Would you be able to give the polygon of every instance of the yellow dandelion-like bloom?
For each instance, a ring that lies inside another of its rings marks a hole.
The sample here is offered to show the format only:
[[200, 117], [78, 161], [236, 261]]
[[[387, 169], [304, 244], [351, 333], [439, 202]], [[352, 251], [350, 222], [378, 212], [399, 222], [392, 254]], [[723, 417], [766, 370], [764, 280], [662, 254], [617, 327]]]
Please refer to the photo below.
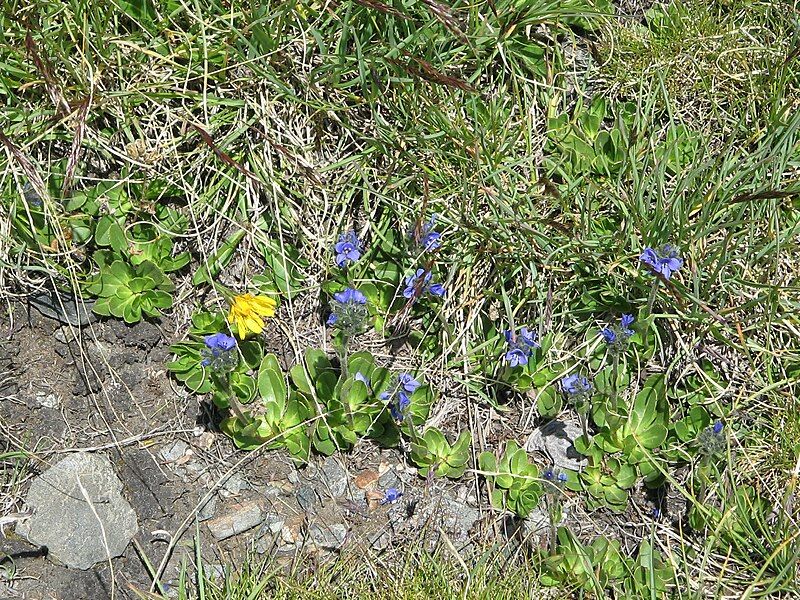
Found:
[[244, 339], [251, 332], [257, 334], [262, 333], [264, 326], [264, 317], [270, 317], [274, 316], [277, 303], [274, 299], [266, 296], [254, 296], [250, 294], [237, 295], [233, 297], [228, 317], [228, 320], [236, 325], [237, 334], [240, 339]]

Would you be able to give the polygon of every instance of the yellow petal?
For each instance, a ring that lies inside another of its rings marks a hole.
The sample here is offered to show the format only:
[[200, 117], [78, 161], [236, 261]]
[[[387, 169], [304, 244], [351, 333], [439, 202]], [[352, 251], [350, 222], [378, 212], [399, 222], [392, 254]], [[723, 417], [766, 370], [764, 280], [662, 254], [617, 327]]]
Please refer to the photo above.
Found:
[[263, 331], [263, 321], [253, 316], [248, 316], [250, 317], [246, 317], [246, 326], [248, 330], [254, 333], [258, 334]]

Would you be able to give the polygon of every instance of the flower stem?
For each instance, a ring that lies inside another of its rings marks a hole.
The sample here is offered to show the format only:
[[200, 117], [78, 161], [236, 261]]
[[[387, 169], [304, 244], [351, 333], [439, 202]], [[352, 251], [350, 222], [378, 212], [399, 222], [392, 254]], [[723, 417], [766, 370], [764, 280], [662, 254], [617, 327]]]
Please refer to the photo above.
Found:
[[244, 427], [247, 425], [247, 420], [242, 407], [238, 400], [238, 398], [231, 388], [229, 378], [227, 377], [214, 377], [228, 397], [229, 401], [229, 406], [234, 415]]
[[653, 282], [649, 296], [647, 306], [647, 317], [649, 318], [651, 317], [654, 304], [657, 294], [659, 282], [658, 278], [654, 278]]

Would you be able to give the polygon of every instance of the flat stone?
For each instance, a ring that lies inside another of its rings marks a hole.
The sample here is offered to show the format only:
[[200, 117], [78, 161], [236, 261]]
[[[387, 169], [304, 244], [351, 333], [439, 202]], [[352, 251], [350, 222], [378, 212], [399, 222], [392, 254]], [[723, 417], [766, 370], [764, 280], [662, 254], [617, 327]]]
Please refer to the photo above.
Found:
[[177, 440], [172, 444], [162, 448], [159, 453], [162, 458], [167, 462], [174, 462], [183, 457], [189, 448], [189, 444], [182, 440]]
[[238, 495], [240, 492], [249, 488], [249, 486], [242, 476], [238, 473], [234, 473], [227, 479], [223, 485], [223, 490], [230, 495]]
[[206, 525], [214, 537], [220, 541], [232, 537], [257, 526], [263, 521], [263, 513], [261, 505], [255, 501], [248, 501], [233, 504], [229, 507], [225, 514], [206, 521]]
[[297, 501], [301, 508], [306, 512], [312, 512], [318, 500], [316, 492], [312, 486], [304, 485], [299, 487], [296, 494]]
[[579, 471], [587, 464], [587, 459], [578, 453], [574, 448], [573, 441], [582, 435], [582, 430], [578, 425], [568, 422], [553, 420], [543, 425], [532, 432], [526, 441], [525, 450], [529, 452], [538, 451], [546, 455], [552, 460], [555, 467]]
[[276, 547], [278, 540], [282, 539], [281, 534], [286, 522], [285, 518], [280, 514], [273, 512], [267, 512], [264, 517], [263, 521], [258, 533], [258, 540], [256, 543], [256, 551], [262, 554]]
[[211, 496], [207, 502], [202, 506], [198, 512], [198, 520], [202, 522], [211, 519], [215, 515], [218, 499], [217, 494]]
[[29, 297], [29, 304], [43, 315], [61, 323], [77, 327], [85, 326], [97, 319], [91, 311], [95, 300], [78, 298], [78, 304], [72, 295], [62, 292], [51, 291]]
[[469, 532], [480, 518], [480, 513], [478, 510], [458, 501], [446, 497], [441, 500], [442, 520], [443, 529], [452, 533], [457, 540], [462, 540], [467, 538]]
[[348, 476], [347, 472], [337, 459], [333, 457], [327, 457], [322, 465], [320, 477], [325, 486], [330, 494], [335, 497], [341, 497], [346, 494], [348, 486]]
[[60, 406], [61, 402], [59, 397], [56, 393], [47, 394], [44, 392], [40, 391], [36, 393], [36, 401], [39, 407], [52, 409], [56, 409]]
[[333, 524], [312, 524], [309, 528], [309, 537], [314, 544], [319, 547], [325, 549], [338, 549], [344, 544], [349, 528], [345, 525], [338, 522]]
[[17, 524], [16, 531], [34, 545], [48, 547], [48, 557], [69, 567], [87, 570], [96, 564], [121, 555], [138, 529], [137, 515], [121, 494], [122, 483], [114, 471], [111, 463], [104, 456], [86, 453], [74, 453], [61, 460], [32, 482], [25, 501], [34, 514], [28, 519]]

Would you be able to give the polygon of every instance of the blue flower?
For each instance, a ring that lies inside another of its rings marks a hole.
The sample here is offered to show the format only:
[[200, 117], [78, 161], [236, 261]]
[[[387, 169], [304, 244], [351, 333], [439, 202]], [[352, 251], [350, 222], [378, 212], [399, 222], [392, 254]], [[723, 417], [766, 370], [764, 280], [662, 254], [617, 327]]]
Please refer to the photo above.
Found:
[[514, 347], [505, 354], [504, 358], [510, 367], [515, 368], [519, 366], [528, 364], [528, 359], [529, 353], [518, 347]]
[[622, 332], [629, 336], [634, 335], [634, 330], [630, 329], [630, 325], [634, 322], [635, 318], [632, 314], [623, 314], [621, 318], [621, 322], [620, 323]]
[[355, 381], [360, 381], [366, 385], [368, 389], [370, 386], [370, 379], [368, 378], [360, 372], [357, 372], [354, 377]]
[[568, 477], [566, 473], [564, 473], [562, 472], [558, 474], [558, 481], [561, 483], [566, 483], [568, 479]]
[[382, 505], [389, 503], [393, 503], [397, 501], [403, 494], [403, 493], [393, 487], [386, 490], [383, 498], [380, 503]]
[[379, 396], [381, 400], [389, 401], [389, 408], [391, 416], [398, 422], [403, 421], [406, 413], [411, 403], [411, 395], [422, 385], [413, 376], [407, 373], [400, 373], [390, 391], [384, 391]]
[[405, 288], [402, 295], [406, 298], [419, 297], [428, 292], [436, 296], [441, 297], [445, 295], [446, 291], [443, 285], [439, 283], [431, 283], [432, 273], [426, 269], [420, 268], [412, 275], [407, 276], [405, 280]]
[[528, 329], [527, 327], [521, 327], [520, 333], [518, 337], [523, 343], [531, 348], [536, 348], [540, 347], [536, 340], [537, 336], [537, 333]]
[[429, 252], [439, 248], [441, 244], [441, 234], [437, 232], [433, 231], [438, 216], [434, 214], [428, 222], [423, 225], [421, 235], [421, 245], [423, 246], [424, 250]]
[[216, 333], [204, 337], [205, 347], [201, 349], [200, 354], [202, 359], [200, 363], [202, 367], [208, 367], [217, 372], [228, 372], [234, 368], [238, 362], [238, 357], [237, 353], [233, 351], [236, 346], [236, 339], [223, 333]]
[[575, 373], [564, 377], [561, 381], [562, 389], [571, 396], [577, 396], [584, 395], [591, 391], [592, 385], [587, 378]]
[[413, 376], [407, 373], [400, 373], [398, 376], [398, 381], [401, 387], [407, 392], [413, 394], [416, 390], [421, 385], [418, 381], [413, 378]]
[[713, 430], [714, 434], [719, 435], [722, 431], [724, 426], [722, 422], [720, 421], [716, 421], [713, 426]]
[[654, 271], [662, 275], [665, 279], [669, 280], [672, 274], [681, 268], [684, 260], [680, 258], [678, 249], [673, 246], [667, 244], [657, 250], [647, 246], [642, 253], [639, 260], [650, 267]]
[[527, 364], [534, 348], [540, 347], [536, 339], [537, 335], [535, 331], [530, 330], [526, 327], [522, 327], [518, 336], [511, 330], [505, 330], [504, 335], [509, 348], [504, 357], [505, 361], [513, 368], [518, 366]]
[[336, 254], [335, 262], [338, 267], [342, 268], [351, 263], [355, 263], [361, 257], [362, 247], [357, 235], [353, 230], [340, 235], [334, 247]]
[[233, 349], [236, 345], [236, 339], [223, 333], [217, 333], [211, 335], [205, 336], [204, 341], [206, 346], [211, 349], [219, 349], [225, 351]]
[[435, 213], [426, 223], [423, 224], [419, 230], [415, 225], [409, 230], [409, 235], [414, 241], [417, 246], [422, 248], [423, 251], [430, 252], [437, 249], [441, 246], [441, 234], [433, 230], [436, 224], [437, 216]]
[[364, 305], [367, 301], [363, 293], [356, 289], [350, 288], [345, 288], [344, 290], [334, 294], [334, 299], [341, 304], [357, 304]]
[[397, 402], [390, 405], [390, 414], [396, 421], [400, 422], [404, 420], [407, 410], [410, 406], [411, 402], [410, 397], [406, 392], [401, 390], [397, 394]]
[[369, 313], [367, 306], [367, 300], [363, 293], [356, 289], [352, 288], [347, 288], [334, 294], [334, 297], [330, 304], [331, 308], [331, 313], [326, 322], [328, 326], [335, 326], [344, 332], [348, 335], [356, 334], [362, 331], [368, 317]]
[[554, 477], [554, 472], [552, 468], [547, 468], [543, 473], [543, 478], [551, 482]]
[[619, 327], [614, 326], [610, 327], [606, 327], [601, 330], [601, 334], [608, 345], [613, 347], [619, 351], [621, 347], [635, 332], [629, 327], [634, 321], [633, 315], [627, 314], [623, 314], [621, 318]]

